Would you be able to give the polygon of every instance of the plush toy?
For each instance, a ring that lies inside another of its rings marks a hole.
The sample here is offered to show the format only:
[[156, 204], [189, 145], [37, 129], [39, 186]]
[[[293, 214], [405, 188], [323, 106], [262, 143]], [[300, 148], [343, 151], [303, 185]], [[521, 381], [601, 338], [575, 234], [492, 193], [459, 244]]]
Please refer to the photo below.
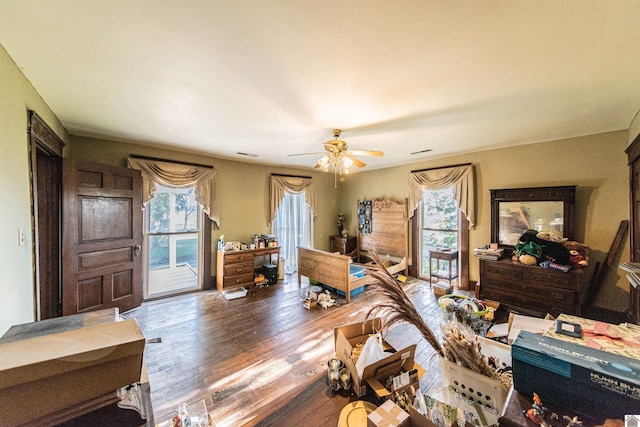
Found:
[[523, 254], [518, 257], [518, 259], [522, 264], [529, 265], [535, 265], [538, 263], [538, 259], [535, 256], [527, 254]]
[[530, 229], [524, 231], [519, 239], [520, 243], [527, 243], [531, 242], [536, 244], [542, 248], [542, 256], [537, 258], [542, 261], [548, 260], [563, 265], [570, 265], [570, 259], [569, 250], [561, 243], [542, 239], [538, 237], [538, 231]]
[[567, 241], [562, 244], [569, 250], [570, 258], [570, 264], [575, 267], [579, 268], [583, 268], [589, 266], [589, 259], [588, 257], [589, 247], [581, 243], [574, 241]]
[[542, 260], [542, 248], [534, 242], [518, 242], [515, 246], [515, 260], [517, 260], [523, 264], [528, 265], [535, 265]]

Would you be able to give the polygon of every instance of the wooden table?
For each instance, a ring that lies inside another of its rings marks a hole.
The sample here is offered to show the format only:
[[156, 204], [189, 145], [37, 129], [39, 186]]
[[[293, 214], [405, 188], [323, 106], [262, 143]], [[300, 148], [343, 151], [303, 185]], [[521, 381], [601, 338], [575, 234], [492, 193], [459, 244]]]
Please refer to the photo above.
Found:
[[[430, 284], [433, 277], [445, 279], [449, 281], [449, 287], [451, 287], [452, 280], [458, 277], [457, 267], [458, 251], [430, 250], [430, 255], [429, 268]], [[443, 271], [440, 266], [441, 262], [446, 262], [448, 269]], [[436, 270], [432, 269], [434, 259], [436, 262]], [[452, 269], [452, 265], [455, 261], [456, 266], [455, 270]]]

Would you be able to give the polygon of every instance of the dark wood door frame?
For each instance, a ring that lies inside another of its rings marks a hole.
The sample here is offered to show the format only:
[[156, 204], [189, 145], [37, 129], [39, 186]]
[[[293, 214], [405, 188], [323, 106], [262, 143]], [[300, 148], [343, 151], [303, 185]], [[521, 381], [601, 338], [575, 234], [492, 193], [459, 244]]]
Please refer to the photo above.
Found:
[[36, 112], [29, 110], [29, 152], [30, 160], [32, 213], [31, 222], [33, 239], [32, 246], [32, 254], [34, 262], [33, 280], [34, 284], [34, 318], [39, 321], [61, 315], [60, 239], [61, 227], [60, 211], [61, 195], [61, 166], [64, 143]]

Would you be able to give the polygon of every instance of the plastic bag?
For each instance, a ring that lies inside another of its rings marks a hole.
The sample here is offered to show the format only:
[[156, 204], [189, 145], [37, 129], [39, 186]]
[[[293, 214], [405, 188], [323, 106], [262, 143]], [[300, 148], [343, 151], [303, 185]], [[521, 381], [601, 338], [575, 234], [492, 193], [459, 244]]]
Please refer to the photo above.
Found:
[[380, 333], [376, 333], [376, 334], [368, 338], [358, 359], [355, 365], [358, 378], [362, 378], [363, 372], [365, 367], [374, 363], [386, 357], [386, 355], [382, 347], [382, 337]]

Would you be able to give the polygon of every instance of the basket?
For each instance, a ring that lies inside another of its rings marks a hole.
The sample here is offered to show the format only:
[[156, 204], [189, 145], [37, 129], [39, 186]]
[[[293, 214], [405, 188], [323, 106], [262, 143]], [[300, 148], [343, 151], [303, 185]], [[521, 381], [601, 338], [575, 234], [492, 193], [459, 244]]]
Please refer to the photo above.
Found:
[[[470, 302], [474, 300], [473, 299], [463, 295], [451, 294], [447, 294], [438, 298], [438, 304], [445, 312], [445, 305], [443, 302], [443, 300], [451, 298], [461, 301], [469, 300]], [[475, 311], [470, 312], [481, 317], [488, 313], [491, 307], [485, 306], [485, 310]]]
[[[464, 367], [458, 365], [444, 358], [440, 358], [443, 380], [443, 384], [450, 386], [453, 390], [464, 398], [485, 408], [493, 411], [502, 412], [507, 400], [509, 389], [505, 387], [498, 381]], [[488, 357], [492, 356], [500, 361], [501, 365], [512, 366], [511, 355], [511, 348], [503, 344], [478, 336], [482, 346], [481, 350], [482, 354]]]

